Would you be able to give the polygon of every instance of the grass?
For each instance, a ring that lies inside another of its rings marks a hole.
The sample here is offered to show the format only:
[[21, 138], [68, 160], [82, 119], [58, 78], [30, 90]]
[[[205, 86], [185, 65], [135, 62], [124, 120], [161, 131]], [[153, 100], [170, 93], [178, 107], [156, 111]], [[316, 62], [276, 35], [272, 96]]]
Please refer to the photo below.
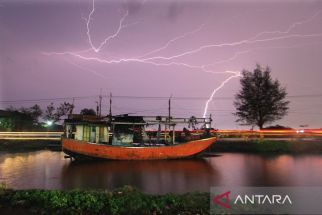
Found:
[[153, 195], [145, 194], [133, 187], [127, 186], [111, 191], [101, 190], [77, 190], [69, 191], [47, 190], [13, 190], [9, 189], [4, 185], [0, 185], [0, 210], [5, 209], [13, 212], [22, 210], [30, 213], [41, 214], [109, 214], [113, 215], [120, 214], [124, 214], [128, 215], [133, 214], [180, 214], [184, 215], [193, 214], [209, 214], [209, 193], [193, 193], [179, 194]]

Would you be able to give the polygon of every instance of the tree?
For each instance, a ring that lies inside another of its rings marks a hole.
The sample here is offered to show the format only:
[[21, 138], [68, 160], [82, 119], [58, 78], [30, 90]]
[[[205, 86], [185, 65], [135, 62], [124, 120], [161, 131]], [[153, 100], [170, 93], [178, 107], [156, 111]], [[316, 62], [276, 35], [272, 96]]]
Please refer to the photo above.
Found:
[[10, 118], [3, 118], [5, 119], [0, 119], [0, 131], [11, 131], [15, 129], [15, 125], [12, 119]]
[[81, 110], [80, 113], [80, 114], [85, 115], [91, 115], [95, 116], [96, 114], [95, 110], [91, 109], [89, 109], [85, 108]]
[[241, 87], [240, 92], [235, 95], [235, 100], [234, 105], [236, 109], [235, 115], [238, 117], [237, 122], [242, 122], [242, 124], [255, 126], [255, 125], [262, 129], [264, 124], [270, 123], [280, 119], [287, 114], [288, 107], [289, 101], [286, 101], [285, 98], [287, 94], [285, 88], [281, 87], [278, 80], [272, 80], [271, 75], [271, 71], [267, 66], [264, 70], [260, 65], [257, 65], [253, 72], [245, 70], [242, 71], [242, 78], [240, 79]]
[[28, 109], [29, 113], [33, 120], [34, 124], [38, 124], [39, 122], [38, 120], [41, 115], [42, 117], [43, 112], [40, 107], [39, 105], [35, 104], [35, 105], [31, 107]]
[[53, 103], [50, 103], [46, 108], [44, 115], [44, 119], [48, 121], [54, 121], [55, 117], [55, 108]]
[[50, 103], [46, 108], [44, 115], [44, 119], [49, 121], [53, 121], [54, 123], [59, 121], [62, 120], [62, 117], [72, 113], [73, 109], [74, 109], [74, 105], [67, 102], [64, 102], [63, 104], [62, 102], [58, 108], [55, 108], [53, 103]]
[[67, 102], [63, 102], [65, 103], [61, 103], [59, 107], [56, 109], [56, 113], [54, 114], [55, 118], [54, 117], [55, 121], [57, 121], [61, 120], [63, 116], [68, 116], [66, 115], [71, 114], [74, 108], [74, 105]]
[[12, 107], [11, 107], [7, 110], [16, 111], [17, 111], [27, 116], [32, 119], [33, 124], [37, 125], [39, 122], [39, 118], [43, 113], [43, 112], [38, 104], [36, 104], [28, 108], [22, 107], [20, 109], [16, 109]]

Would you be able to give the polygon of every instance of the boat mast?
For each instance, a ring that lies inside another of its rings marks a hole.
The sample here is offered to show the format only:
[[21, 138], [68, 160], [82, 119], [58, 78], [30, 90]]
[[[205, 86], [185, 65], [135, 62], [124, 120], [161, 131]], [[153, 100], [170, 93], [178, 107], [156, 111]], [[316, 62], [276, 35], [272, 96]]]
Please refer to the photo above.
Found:
[[165, 120], [165, 124], [164, 139], [166, 143], [167, 141], [167, 127], [169, 127], [169, 133], [170, 131], [170, 124], [171, 108], [171, 100], [172, 94], [169, 98], [168, 103], [168, 118], [167, 116]]
[[[168, 120], [169, 132], [169, 136], [170, 138], [171, 124], [171, 101], [172, 95], [171, 95], [168, 101]], [[173, 129], [172, 134], [173, 132], [172, 139], [172, 144], [174, 144], [175, 140], [175, 133], [174, 126], [173, 124]]]

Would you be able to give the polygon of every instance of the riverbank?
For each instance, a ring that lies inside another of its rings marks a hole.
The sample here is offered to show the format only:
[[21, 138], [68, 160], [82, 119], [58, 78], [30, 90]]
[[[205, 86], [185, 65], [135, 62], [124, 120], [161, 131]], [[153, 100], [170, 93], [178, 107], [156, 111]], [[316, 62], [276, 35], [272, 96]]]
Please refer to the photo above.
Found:
[[16, 190], [6, 189], [3, 185], [0, 188], [0, 208], [1, 214], [62, 214], [109, 214], [113, 215], [120, 214], [156, 214], [209, 214], [209, 193], [196, 193], [176, 194], [154, 195], [145, 194], [135, 188], [128, 186], [111, 191], [83, 190], [66, 191], [50, 190]]
[[[322, 153], [322, 139], [289, 139], [285, 140], [277, 139], [250, 139], [246, 140], [241, 138], [219, 138], [210, 148], [207, 152], [237, 152], [266, 153], [276, 153], [305, 154], [312, 154]], [[16, 152], [27, 151], [32, 151], [48, 149], [53, 150], [61, 150], [61, 140], [6, 140], [0, 139], [0, 151]]]
[[295, 139], [283, 140], [275, 139], [277, 140], [271, 139], [252, 139], [254, 140], [232, 139], [228, 138], [226, 139], [222, 138], [222, 139], [217, 140], [215, 144], [213, 144], [209, 150], [212, 152], [241, 152], [264, 153], [286, 153], [297, 154], [306, 153], [311, 154], [322, 153], [322, 139]]
[[25, 151], [31, 151], [48, 149], [55, 150], [61, 150], [61, 141], [59, 140], [14, 140], [0, 139], [0, 151], [16, 152]]

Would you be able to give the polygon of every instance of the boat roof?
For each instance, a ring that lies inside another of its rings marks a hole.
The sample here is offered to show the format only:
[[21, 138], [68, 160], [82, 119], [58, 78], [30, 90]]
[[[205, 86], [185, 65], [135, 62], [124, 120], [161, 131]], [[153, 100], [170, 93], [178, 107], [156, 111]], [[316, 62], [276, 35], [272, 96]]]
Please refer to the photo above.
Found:
[[124, 115], [118, 115], [113, 117], [113, 121], [120, 122], [124, 122], [139, 123], [145, 123], [145, 121], [143, 117], [144, 116], [130, 116], [126, 114]]
[[68, 117], [68, 119], [65, 119], [65, 123], [70, 124], [93, 124], [98, 125], [96, 124], [102, 125], [106, 125], [107, 123], [107, 121], [102, 118], [95, 115], [90, 115], [74, 114], [70, 114]]
[[[72, 114], [71, 114], [67, 117], [69, 118], [65, 120], [65, 123], [70, 124], [93, 124], [97, 125], [98, 124], [102, 125], [102, 124], [106, 125], [110, 120], [109, 116], [100, 117], [92, 115]], [[145, 122], [142, 116], [136, 116], [122, 115], [112, 116], [112, 123], [137, 123], [144, 124]]]
[[149, 125], [161, 123], [166, 124], [184, 124], [193, 122], [196, 123], [208, 123], [212, 121], [211, 120], [207, 122], [205, 118], [198, 118], [194, 117], [186, 118], [174, 118], [170, 117], [170, 122], [168, 116], [133, 116], [126, 114], [121, 115], [109, 116], [110, 115], [100, 117], [95, 115], [70, 114], [68, 117], [69, 118], [65, 120], [65, 123], [70, 124], [93, 124], [97, 125], [120, 124], [136, 124], [138, 125], [151, 124]]

